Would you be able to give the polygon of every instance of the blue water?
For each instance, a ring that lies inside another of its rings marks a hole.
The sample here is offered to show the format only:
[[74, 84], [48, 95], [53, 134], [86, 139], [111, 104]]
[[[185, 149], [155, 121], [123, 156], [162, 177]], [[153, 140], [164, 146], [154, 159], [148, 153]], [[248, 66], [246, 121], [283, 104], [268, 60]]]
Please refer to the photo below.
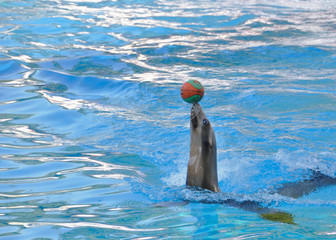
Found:
[[[336, 131], [336, 55], [335, 0], [302, 0], [246, 1], [242, 4], [236, 1], [157, 1], [51, 0], [21, 1], [0, 1], [0, 239], [96, 239], [100, 238], [149, 239], [205, 239], [336, 239], [336, 187], [325, 187], [299, 199], [281, 196], [273, 191], [283, 183], [301, 181], [308, 178], [312, 171], [319, 171], [328, 176], [336, 177], [335, 153]], [[185, 188], [186, 171], [189, 154], [189, 123], [190, 105], [182, 101], [179, 95], [179, 87], [190, 78], [202, 82], [205, 88], [205, 96], [200, 103], [216, 131], [218, 154], [218, 173], [221, 194], [202, 193]], [[261, 205], [293, 214], [296, 226], [264, 220], [256, 213], [219, 203], [226, 199], [259, 201]]]

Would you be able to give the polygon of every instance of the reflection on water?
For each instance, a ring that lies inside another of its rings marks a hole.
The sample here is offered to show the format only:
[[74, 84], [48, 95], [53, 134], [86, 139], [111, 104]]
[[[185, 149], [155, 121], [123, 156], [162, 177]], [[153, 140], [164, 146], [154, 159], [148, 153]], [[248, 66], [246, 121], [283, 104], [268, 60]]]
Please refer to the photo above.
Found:
[[69, 228], [88, 227], [89, 227], [118, 230], [130, 232], [141, 232], [156, 231], [165, 230], [160, 228], [156, 229], [135, 229], [122, 226], [117, 226], [105, 224], [98, 223], [82, 222], [61, 223], [55, 223], [51, 222], [43, 223], [39, 222], [33, 223], [9, 222], [9, 225], [21, 225], [27, 228], [30, 228], [44, 226], [57, 226]]
[[[284, 183], [304, 180], [311, 176], [312, 170], [335, 178], [335, 70], [335, 1], [311, 1], [246, 1], [242, 3], [230, 1], [112, 1], [56, 0], [31, 2], [21, 1], [0, 1], [0, 236], [7, 239], [60, 238], [124, 238], [128, 239], [175, 238], [241, 238], [314, 239], [316, 235], [332, 239], [335, 234], [333, 227], [335, 199], [334, 187], [324, 188], [298, 200], [274, 194], [274, 189]], [[217, 195], [192, 191], [184, 188], [189, 146], [189, 106], [180, 100], [179, 87], [188, 79], [200, 80], [205, 87], [205, 96], [201, 103], [216, 132], [218, 148], [218, 175], [223, 193]], [[259, 201], [263, 205], [294, 214], [297, 226], [289, 226], [267, 222], [254, 213], [219, 204], [227, 199]], [[203, 204], [210, 201], [218, 204]]]

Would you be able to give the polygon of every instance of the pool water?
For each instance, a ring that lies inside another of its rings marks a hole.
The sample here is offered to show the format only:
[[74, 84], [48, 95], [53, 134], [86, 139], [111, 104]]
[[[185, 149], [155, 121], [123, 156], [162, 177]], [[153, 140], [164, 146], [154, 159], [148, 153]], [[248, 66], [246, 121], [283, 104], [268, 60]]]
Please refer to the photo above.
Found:
[[[309, 178], [315, 170], [329, 177], [336, 177], [336, 94], [336, 53], [335, 2], [330, 0], [290, 1], [219, 1], [133, 0], [127, 1], [49, 0], [23, 1], [0, 1], [0, 239], [191, 239], [336, 239], [336, 186], [321, 187], [310, 194], [296, 199], [279, 195], [274, 191], [284, 183], [299, 182]], [[190, 104], [183, 102], [179, 94], [179, 87], [189, 79], [199, 80], [205, 87], [205, 96], [200, 103], [213, 126], [217, 137], [219, 185], [223, 193], [200, 192], [185, 187], [187, 164], [189, 156], [189, 124]], [[225, 204], [226, 199], [238, 201], [251, 200], [265, 207], [292, 214], [295, 224], [288, 224], [266, 220], [255, 212]]]

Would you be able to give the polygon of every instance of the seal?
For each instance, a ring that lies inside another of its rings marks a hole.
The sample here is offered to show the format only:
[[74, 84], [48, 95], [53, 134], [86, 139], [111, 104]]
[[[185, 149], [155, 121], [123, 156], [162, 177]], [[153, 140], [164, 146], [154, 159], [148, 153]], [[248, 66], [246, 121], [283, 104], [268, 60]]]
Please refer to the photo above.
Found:
[[194, 103], [191, 108], [190, 125], [190, 157], [188, 163], [186, 186], [198, 187], [209, 190], [215, 192], [220, 192], [220, 189], [218, 185], [217, 168], [217, 150], [215, 134], [210, 122], [207, 118], [202, 109], [199, 103]]
[[[199, 103], [194, 103], [191, 109], [190, 124], [190, 156], [188, 164], [186, 186], [196, 187], [209, 190], [215, 192], [220, 192], [220, 189], [218, 185], [217, 168], [217, 150], [215, 134], [210, 122], [204, 113]], [[291, 214], [266, 207], [263, 207], [262, 203], [248, 200], [239, 201], [234, 199], [223, 199], [223, 201], [218, 201], [215, 203], [223, 203], [249, 211], [258, 213], [263, 219], [290, 224], [295, 224], [293, 217]], [[211, 199], [209, 201], [205, 200], [204, 203], [213, 203]]]

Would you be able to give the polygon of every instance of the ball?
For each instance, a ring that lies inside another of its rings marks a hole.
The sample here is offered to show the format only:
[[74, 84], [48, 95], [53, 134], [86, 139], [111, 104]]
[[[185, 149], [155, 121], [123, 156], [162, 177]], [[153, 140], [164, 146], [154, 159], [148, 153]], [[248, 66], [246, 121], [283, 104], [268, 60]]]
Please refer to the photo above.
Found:
[[202, 85], [199, 81], [193, 80], [189, 80], [182, 85], [180, 92], [182, 99], [188, 103], [196, 103], [200, 101], [203, 98], [204, 94], [204, 89]]

